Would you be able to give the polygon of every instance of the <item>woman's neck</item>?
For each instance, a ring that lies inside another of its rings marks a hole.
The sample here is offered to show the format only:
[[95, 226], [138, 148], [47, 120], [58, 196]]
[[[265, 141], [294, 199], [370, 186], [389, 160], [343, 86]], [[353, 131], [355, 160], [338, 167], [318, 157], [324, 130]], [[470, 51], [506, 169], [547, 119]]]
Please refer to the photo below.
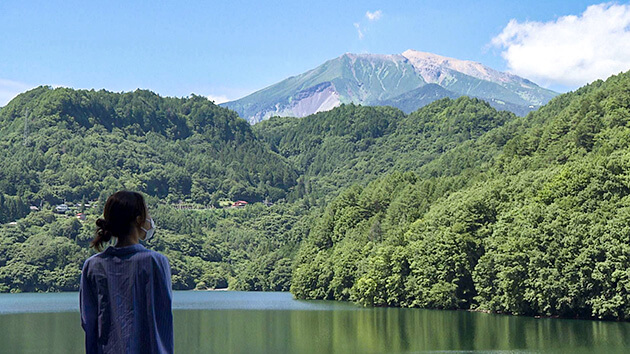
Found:
[[117, 241], [114, 247], [122, 247], [131, 246], [139, 243], [139, 236], [138, 231], [134, 229], [131, 234], [124, 238], [117, 238]]

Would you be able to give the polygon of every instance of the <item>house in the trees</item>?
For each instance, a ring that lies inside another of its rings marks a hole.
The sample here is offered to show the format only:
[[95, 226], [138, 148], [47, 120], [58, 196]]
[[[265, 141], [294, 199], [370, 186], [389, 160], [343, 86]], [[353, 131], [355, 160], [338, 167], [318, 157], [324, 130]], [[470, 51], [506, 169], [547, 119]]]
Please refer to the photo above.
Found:
[[245, 201], [240, 200], [242, 201], [237, 201], [231, 206], [235, 208], [240, 208], [244, 207], [249, 203]]

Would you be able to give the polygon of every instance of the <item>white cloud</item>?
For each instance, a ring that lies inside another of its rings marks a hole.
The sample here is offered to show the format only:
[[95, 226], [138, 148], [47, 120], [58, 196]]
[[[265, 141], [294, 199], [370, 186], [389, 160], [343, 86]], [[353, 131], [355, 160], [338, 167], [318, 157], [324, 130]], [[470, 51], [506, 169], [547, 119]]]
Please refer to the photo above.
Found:
[[491, 45], [503, 48], [502, 55], [511, 71], [516, 74], [539, 82], [544, 85], [563, 85], [575, 87], [625, 71], [630, 70], [630, 5], [621, 5], [610, 3], [589, 6], [580, 16], [563, 16], [554, 21], [544, 22], [526, 21], [521, 23], [512, 19], [499, 35], [492, 39]]
[[19, 82], [4, 79], [0, 79], [0, 107], [4, 106], [19, 94], [29, 89], [34, 87], [34, 86]]
[[359, 39], [362, 40], [364, 38], [364, 34], [359, 23], [354, 23], [354, 26], [356, 29], [357, 30]]
[[376, 21], [380, 19], [382, 15], [382, 11], [381, 10], [377, 10], [373, 12], [367, 11], [365, 16], [366, 16], [367, 19], [371, 21]]
[[223, 95], [207, 95], [207, 98], [212, 101], [214, 101], [215, 104], [219, 104], [230, 101], [230, 100], [227, 96]]

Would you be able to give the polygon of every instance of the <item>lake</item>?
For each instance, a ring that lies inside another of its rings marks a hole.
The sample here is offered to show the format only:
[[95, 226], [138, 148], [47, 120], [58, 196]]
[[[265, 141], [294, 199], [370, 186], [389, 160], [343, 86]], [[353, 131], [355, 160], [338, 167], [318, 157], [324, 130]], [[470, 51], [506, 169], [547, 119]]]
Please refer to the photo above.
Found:
[[[458, 311], [386, 308], [361, 308], [352, 304], [326, 301], [295, 301], [289, 293], [267, 292], [175, 291], [174, 298], [175, 348], [177, 353], [408, 353], [427, 352], [450, 353], [625, 353], [630, 352], [630, 323], [577, 320], [540, 319]], [[49, 293], [45, 294], [0, 294], [0, 353], [82, 353], [84, 336], [80, 324], [77, 293]]]

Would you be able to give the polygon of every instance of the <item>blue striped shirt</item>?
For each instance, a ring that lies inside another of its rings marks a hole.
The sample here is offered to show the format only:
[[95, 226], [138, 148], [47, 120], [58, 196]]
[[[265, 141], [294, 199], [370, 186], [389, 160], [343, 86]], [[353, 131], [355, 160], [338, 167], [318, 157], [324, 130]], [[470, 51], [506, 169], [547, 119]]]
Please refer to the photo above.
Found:
[[169, 261], [164, 255], [147, 249], [138, 243], [131, 246], [118, 248], [112, 247], [87, 259], [83, 267], [80, 288], [80, 301], [81, 323], [86, 335], [86, 353], [173, 353], [173, 329], [171, 275]]

